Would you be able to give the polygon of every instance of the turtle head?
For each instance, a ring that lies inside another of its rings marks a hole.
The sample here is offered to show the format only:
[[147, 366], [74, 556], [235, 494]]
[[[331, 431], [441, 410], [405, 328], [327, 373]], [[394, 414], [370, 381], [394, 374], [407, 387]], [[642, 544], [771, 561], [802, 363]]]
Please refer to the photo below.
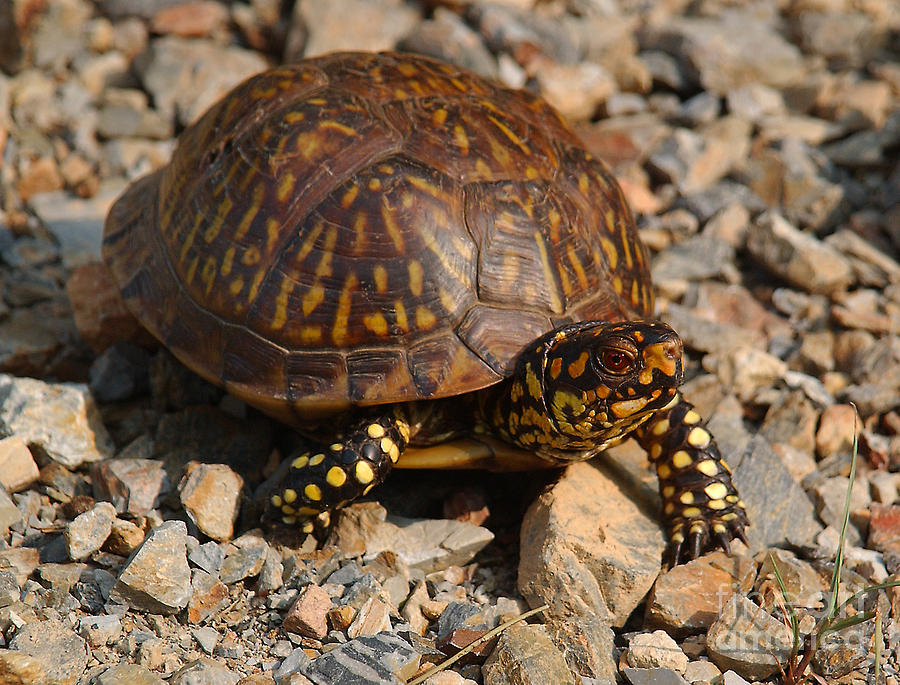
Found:
[[683, 378], [682, 358], [683, 348], [680, 338], [668, 325], [659, 322], [636, 321], [632, 322], [584, 322], [563, 326], [543, 336], [525, 350], [519, 358], [510, 389], [510, 407], [507, 432], [515, 442], [557, 459], [585, 458], [624, 437], [653, 414], [677, 399], [677, 388]]

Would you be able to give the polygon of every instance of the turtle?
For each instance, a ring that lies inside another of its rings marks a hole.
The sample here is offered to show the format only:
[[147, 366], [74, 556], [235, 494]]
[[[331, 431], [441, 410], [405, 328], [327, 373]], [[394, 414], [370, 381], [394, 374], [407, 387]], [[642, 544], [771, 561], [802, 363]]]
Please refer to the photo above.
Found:
[[103, 257], [130, 311], [186, 366], [250, 405], [296, 428], [311, 441], [310, 448], [290, 456], [290, 470], [271, 494], [272, 515], [306, 530], [330, 512], [371, 491], [394, 468], [488, 468], [500, 471], [567, 464], [591, 458], [630, 435], [637, 439], [657, 472], [669, 542], [668, 555], [675, 563], [744, 537], [748, 519], [726, 463], [697, 410], [677, 391], [684, 375], [682, 341], [671, 327], [655, 319], [648, 255], [618, 183], [552, 106], [536, 94], [508, 88], [450, 63], [412, 54], [340, 52], [274, 67], [240, 83], [181, 133], [170, 163], [132, 183], [112, 206], [104, 226]]

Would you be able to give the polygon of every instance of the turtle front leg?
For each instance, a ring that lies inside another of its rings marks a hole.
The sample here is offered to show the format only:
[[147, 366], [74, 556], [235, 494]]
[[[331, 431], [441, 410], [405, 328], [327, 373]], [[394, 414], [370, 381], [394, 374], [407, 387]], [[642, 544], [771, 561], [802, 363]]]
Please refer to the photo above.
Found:
[[663, 504], [663, 513], [667, 521], [670, 541], [667, 555], [670, 566], [679, 563], [682, 557], [695, 558], [711, 544], [718, 545], [728, 552], [730, 540], [737, 538], [747, 543], [744, 528], [749, 525], [744, 506], [731, 479], [731, 471], [722, 458], [713, 437], [703, 426], [700, 414], [679, 394], [670, 407], [658, 412], [635, 431], [635, 436], [656, 467]]
[[293, 458], [290, 469], [281, 489], [270, 497], [271, 504], [279, 513], [284, 524], [302, 524], [304, 532], [312, 532], [314, 519], [365, 494], [384, 480], [409, 442], [410, 426], [406, 420], [386, 414], [382, 416], [370, 416], [351, 425], [334, 442], [303, 453]]

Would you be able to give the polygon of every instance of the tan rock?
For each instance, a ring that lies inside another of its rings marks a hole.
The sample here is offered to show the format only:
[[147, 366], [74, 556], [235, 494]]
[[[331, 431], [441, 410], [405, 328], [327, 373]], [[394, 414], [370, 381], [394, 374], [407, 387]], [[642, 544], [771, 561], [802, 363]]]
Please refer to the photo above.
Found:
[[29, 449], [21, 437], [14, 435], [0, 439], [0, 484], [10, 493], [19, 491], [27, 487], [39, 478], [39, 470]]

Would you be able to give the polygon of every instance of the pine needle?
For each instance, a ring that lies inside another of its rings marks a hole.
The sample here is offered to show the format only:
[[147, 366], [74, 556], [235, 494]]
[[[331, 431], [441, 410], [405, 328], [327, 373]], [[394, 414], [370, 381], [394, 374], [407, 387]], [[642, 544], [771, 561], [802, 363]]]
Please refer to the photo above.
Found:
[[480, 645], [498, 635], [513, 625], [549, 608], [548, 604], [544, 604], [536, 608], [526, 612], [502, 624], [488, 632], [465, 647], [453, 656], [429, 669], [428, 671], [408, 682], [407, 685], [418, 685], [424, 682], [433, 675], [441, 671], [446, 669], [461, 658], [472, 651]]

